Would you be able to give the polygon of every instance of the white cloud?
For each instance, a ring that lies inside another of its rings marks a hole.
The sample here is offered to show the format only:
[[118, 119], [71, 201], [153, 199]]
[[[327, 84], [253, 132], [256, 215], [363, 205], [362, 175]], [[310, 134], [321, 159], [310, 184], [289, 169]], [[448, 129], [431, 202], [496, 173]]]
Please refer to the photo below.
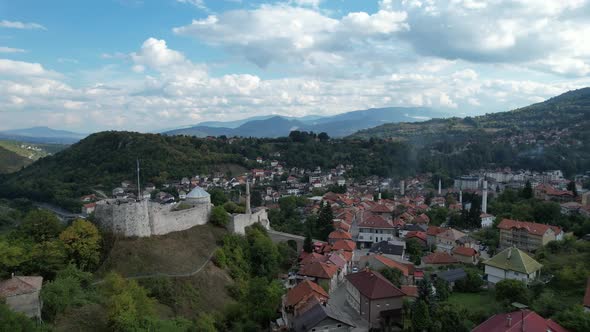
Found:
[[189, 4], [194, 6], [202, 10], [208, 11], [208, 9], [206, 5], [204, 0], [175, 0], [180, 3]]
[[0, 53], [22, 53], [26, 52], [26, 50], [18, 48], [14, 48], [8, 47], [0, 46]]
[[48, 73], [41, 64], [10, 60], [8, 59], [0, 59], [0, 75], [11, 75], [34, 76], [38, 76], [47, 75]]
[[23, 29], [36, 29], [47, 30], [45, 27], [37, 23], [28, 23], [17, 21], [0, 20], [0, 28], [4, 28]]

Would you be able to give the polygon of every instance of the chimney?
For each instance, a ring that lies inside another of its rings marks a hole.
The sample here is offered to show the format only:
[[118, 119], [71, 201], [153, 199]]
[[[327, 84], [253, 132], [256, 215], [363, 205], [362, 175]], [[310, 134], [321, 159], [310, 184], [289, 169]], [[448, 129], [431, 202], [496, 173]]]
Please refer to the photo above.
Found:
[[511, 314], [508, 314], [506, 320], [506, 325], [507, 327], [511, 327], [512, 321], [512, 319]]
[[251, 214], [250, 196], [250, 189], [249, 180], [247, 180], [246, 183], [246, 209], [245, 213], [247, 214]]
[[483, 183], [482, 202], [482, 213], [487, 213], [487, 198], [488, 194], [487, 190], [488, 188], [488, 184], [486, 180], [485, 179]]
[[438, 195], [440, 196], [442, 193], [442, 183], [441, 179], [439, 179], [438, 184]]

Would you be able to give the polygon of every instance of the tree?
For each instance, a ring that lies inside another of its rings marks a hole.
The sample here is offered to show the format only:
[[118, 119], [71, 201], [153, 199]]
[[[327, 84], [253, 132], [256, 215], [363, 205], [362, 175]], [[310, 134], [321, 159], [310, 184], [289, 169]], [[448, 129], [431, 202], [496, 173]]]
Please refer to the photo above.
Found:
[[5, 304], [3, 300], [0, 300], [0, 331], [23, 332], [36, 331], [40, 330], [33, 321], [23, 314], [14, 312]]
[[228, 201], [228, 200], [223, 190], [218, 188], [215, 188], [209, 191], [211, 202], [213, 205], [217, 206], [221, 206]]
[[4, 278], [9, 277], [11, 273], [15, 270], [24, 262], [29, 260], [29, 255], [21, 246], [13, 245], [8, 242], [4, 240], [0, 239], [0, 278]]
[[67, 257], [77, 265], [81, 270], [90, 270], [97, 266], [100, 260], [100, 250], [101, 236], [95, 225], [85, 220], [80, 219], [76, 220], [60, 234], [60, 239], [64, 244]]
[[415, 331], [425, 331], [429, 329], [432, 324], [428, 305], [425, 301], [421, 300], [417, 300], [413, 306], [412, 315], [412, 326]]
[[318, 134], [318, 139], [323, 142], [328, 141], [330, 139], [329, 135], [325, 132], [320, 132], [322, 133]]
[[211, 212], [210, 219], [211, 220], [209, 220], [212, 224], [220, 227], [224, 227], [228, 224], [230, 220], [230, 216], [229, 215], [226, 211], [223, 206], [214, 206]]
[[51, 322], [58, 314], [63, 313], [66, 309], [70, 307], [83, 305], [86, 301], [86, 297], [84, 292], [83, 285], [88, 283], [92, 275], [79, 270], [75, 266], [71, 265], [66, 269], [59, 272], [55, 280], [45, 284], [41, 292], [41, 297], [43, 300], [43, 309], [42, 314], [44, 319]]
[[555, 318], [557, 322], [565, 328], [572, 331], [590, 331], [590, 313], [584, 311], [584, 308], [580, 305], [574, 305], [565, 310], [558, 313]]
[[318, 237], [323, 240], [327, 240], [329, 235], [334, 229], [333, 222], [334, 216], [330, 204], [326, 204], [321, 207], [320, 212], [318, 218]]
[[311, 253], [313, 250], [313, 243], [312, 239], [311, 234], [312, 233], [308, 232], [304, 240], [303, 246], [303, 250], [308, 253]]
[[391, 268], [385, 268], [380, 271], [381, 274], [393, 284], [397, 287], [400, 287], [402, 283], [403, 274], [400, 270]]
[[441, 278], [437, 278], [434, 283], [434, 286], [436, 290], [436, 299], [441, 302], [446, 301], [450, 295], [451, 292], [449, 283]]
[[406, 251], [410, 258], [410, 259], [414, 264], [419, 265], [421, 262], [422, 255], [424, 250], [421, 244], [415, 239], [409, 239], [406, 243]]
[[246, 231], [246, 235], [248, 242], [250, 245], [250, 256], [249, 254], [251, 270], [255, 276], [265, 277], [270, 280], [274, 278], [278, 272], [279, 268], [279, 254], [277, 248], [264, 230], [259, 227], [249, 227]]
[[523, 190], [522, 191], [521, 196], [525, 199], [529, 199], [533, 197], [533, 190], [530, 181], [527, 181]]
[[567, 186], [567, 190], [571, 191], [573, 193], [574, 197], [577, 197], [578, 195], [575, 181], [570, 181]]
[[529, 300], [528, 289], [527, 291], [526, 285], [522, 281], [510, 279], [506, 279], [501, 281], [496, 284], [496, 299], [499, 301], [503, 301], [509, 303], [518, 302], [524, 304], [528, 304]]
[[66, 254], [64, 244], [60, 241], [47, 241], [35, 244], [30, 252], [30, 259], [22, 266], [26, 274], [40, 274], [46, 279], [53, 279], [58, 271], [64, 268], [66, 264]]
[[455, 285], [455, 289], [461, 292], [467, 292], [476, 293], [480, 291], [484, 283], [482, 278], [479, 273], [471, 269], [466, 271], [467, 276], [463, 279], [456, 281]]
[[459, 332], [469, 332], [470, 328], [465, 325], [467, 313], [457, 310], [453, 305], [449, 304], [444, 304], [437, 307], [434, 314], [432, 318], [433, 322], [433, 331], [439, 331], [444, 332], [448, 331]]
[[19, 228], [20, 232], [27, 237], [31, 238], [35, 242], [51, 241], [57, 238], [62, 230], [62, 226], [59, 220], [52, 212], [45, 210], [31, 210], [26, 216]]

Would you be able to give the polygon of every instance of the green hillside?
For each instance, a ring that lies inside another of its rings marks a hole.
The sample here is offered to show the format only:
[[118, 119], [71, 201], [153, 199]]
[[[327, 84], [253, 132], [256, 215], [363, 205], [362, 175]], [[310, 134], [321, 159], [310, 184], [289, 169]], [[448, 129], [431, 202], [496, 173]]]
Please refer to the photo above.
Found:
[[9, 173], [17, 171], [22, 168], [32, 163], [33, 161], [16, 153], [12, 151], [8, 150], [2, 146], [0, 146], [0, 173]]

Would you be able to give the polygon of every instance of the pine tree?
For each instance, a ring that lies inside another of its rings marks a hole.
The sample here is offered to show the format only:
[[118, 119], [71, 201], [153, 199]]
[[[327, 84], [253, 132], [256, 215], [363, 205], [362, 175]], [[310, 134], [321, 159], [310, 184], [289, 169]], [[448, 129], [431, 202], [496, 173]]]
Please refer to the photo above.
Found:
[[311, 253], [313, 250], [313, 243], [312, 239], [311, 234], [312, 233], [308, 232], [304, 240], [303, 246], [303, 250], [308, 253]]
[[533, 190], [530, 181], [527, 181], [523, 190], [522, 191], [522, 197], [526, 199], [529, 199], [533, 197]]

